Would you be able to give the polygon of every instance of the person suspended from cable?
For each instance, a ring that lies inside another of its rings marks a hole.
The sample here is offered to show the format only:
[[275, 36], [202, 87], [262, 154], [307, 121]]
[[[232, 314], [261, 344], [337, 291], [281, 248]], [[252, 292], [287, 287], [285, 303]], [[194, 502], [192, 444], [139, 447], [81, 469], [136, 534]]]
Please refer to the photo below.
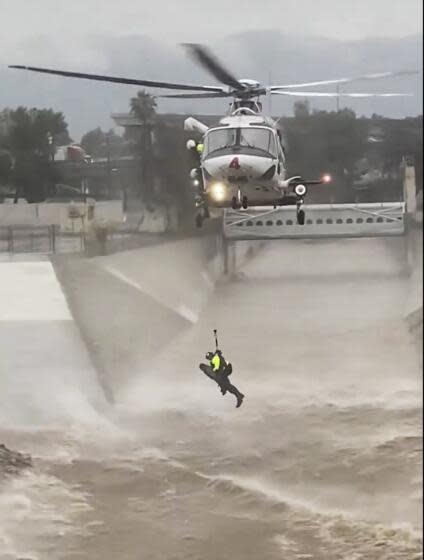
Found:
[[217, 383], [220, 388], [222, 395], [224, 395], [228, 392], [236, 396], [236, 408], [240, 407], [245, 396], [228, 380], [232, 372], [232, 364], [227, 362], [218, 346], [217, 330], [214, 330], [215, 344], [215, 351], [207, 352], [206, 356], [205, 356], [209, 363], [205, 364], [201, 363], [199, 367], [202, 372]]

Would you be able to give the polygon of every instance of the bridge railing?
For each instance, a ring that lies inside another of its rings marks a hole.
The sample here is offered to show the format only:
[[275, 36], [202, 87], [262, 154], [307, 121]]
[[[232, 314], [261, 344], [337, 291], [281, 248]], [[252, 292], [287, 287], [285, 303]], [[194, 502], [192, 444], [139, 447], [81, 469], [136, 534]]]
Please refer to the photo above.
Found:
[[295, 207], [265, 208], [250, 208], [244, 211], [232, 210], [226, 210], [224, 214], [224, 236], [231, 239], [325, 238], [395, 236], [403, 235], [405, 231], [405, 202], [392, 203], [336, 204], [305, 205], [304, 209], [306, 217], [304, 225], [297, 224]]

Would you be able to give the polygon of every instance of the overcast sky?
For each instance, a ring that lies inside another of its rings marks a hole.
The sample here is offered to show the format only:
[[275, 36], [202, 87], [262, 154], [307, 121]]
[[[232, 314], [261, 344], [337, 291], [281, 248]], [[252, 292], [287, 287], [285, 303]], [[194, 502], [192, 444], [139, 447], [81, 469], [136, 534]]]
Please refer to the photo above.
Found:
[[[422, 32], [422, 0], [233, 0], [46, 0], [0, 0], [0, 107], [30, 106], [51, 107], [64, 112], [72, 133], [77, 138], [85, 131], [96, 126], [111, 127], [110, 112], [127, 110], [129, 97], [134, 94], [135, 88], [98, 84], [11, 71], [7, 64], [22, 64], [162, 80], [199, 83], [216, 83], [214, 79], [187, 57], [184, 50], [174, 45], [183, 42], [199, 42], [207, 44], [238, 77], [252, 77], [265, 83], [270, 79], [282, 83], [333, 78], [370, 72], [419, 68], [423, 64], [418, 51]], [[348, 102], [360, 114], [377, 113], [396, 117], [421, 113], [421, 87], [417, 82], [402, 79], [381, 84], [384, 90], [413, 92], [415, 97], [377, 101]], [[160, 100], [159, 111], [222, 113], [228, 107], [222, 102], [189, 102]], [[293, 99], [273, 99], [273, 110], [280, 114], [291, 114]], [[334, 102], [315, 100], [312, 107], [332, 110]], [[373, 91], [378, 91], [379, 84], [373, 84]], [[363, 43], [366, 38], [378, 39]], [[345, 43], [334, 44], [335, 39]]]
[[67, 58], [72, 59], [72, 51], [87, 57], [86, 63], [90, 63], [90, 38], [96, 35], [117, 36], [132, 34], [146, 34], [155, 39], [172, 43], [184, 41], [215, 42], [225, 35], [253, 29], [277, 29], [286, 33], [295, 33], [345, 39], [360, 39], [366, 37], [399, 37], [422, 32], [422, 0], [238, 0], [234, 2], [226, 0], [111, 0], [0, 0], [1, 43], [0, 62], [30, 58], [32, 62], [44, 54], [37, 38], [41, 36], [47, 37], [58, 49], [66, 43]]

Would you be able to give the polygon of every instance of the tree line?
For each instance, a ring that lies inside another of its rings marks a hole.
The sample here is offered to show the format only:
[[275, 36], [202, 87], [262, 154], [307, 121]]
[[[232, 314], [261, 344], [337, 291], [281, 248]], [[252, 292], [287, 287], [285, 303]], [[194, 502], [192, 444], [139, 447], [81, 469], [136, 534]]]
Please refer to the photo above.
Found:
[[44, 199], [56, 181], [60, 180], [51, 164], [53, 144], [66, 144], [71, 142], [68, 132], [68, 126], [62, 113], [56, 112], [51, 109], [42, 109], [19, 107], [15, 109], [6, 109], [0, 113], [0, 185], [13, 185], [15, 198], [24, 197], [30, 202], [36, 202]]

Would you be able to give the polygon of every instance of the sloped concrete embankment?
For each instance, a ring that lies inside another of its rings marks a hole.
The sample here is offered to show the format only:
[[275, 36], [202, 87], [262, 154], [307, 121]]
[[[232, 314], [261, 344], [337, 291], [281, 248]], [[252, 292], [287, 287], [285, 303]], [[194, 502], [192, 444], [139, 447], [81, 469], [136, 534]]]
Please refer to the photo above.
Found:
[[422, 224], [416, 224], [410, 230], [408, 234], [408, 262], [410, 274], [409, 287], [406, 308], [406, 320], [410, 331], [418, 347], [422, 361], [423, 341], [423, 235]]
[[160, 352], [166, 351], [166, 347], [197, 322], [216, 284], [226, 273], [231, 274], [259, 249], [261, 245], [254, 242], [243, 242], [227, 249], [221, 235], [212, 236], [179, 240], [96, 258], [55, 258], [54, 264], [72, 311], [98, 372], [104, 390], [111, 401], [119, 388], [126, 384], [134, 373], [140, 374], [149, 367], [149, 362]]
[[68, 425], [77, 418], [89, 421], [96, 421], [107, 402], [99, 389], [95, 371], [68, 307], [66, 300], [51, 264], [48, 260], [37, 257], [33, 260], [7, 259], [0, 261], [0, 425], [2, 429], [21, 429]]

